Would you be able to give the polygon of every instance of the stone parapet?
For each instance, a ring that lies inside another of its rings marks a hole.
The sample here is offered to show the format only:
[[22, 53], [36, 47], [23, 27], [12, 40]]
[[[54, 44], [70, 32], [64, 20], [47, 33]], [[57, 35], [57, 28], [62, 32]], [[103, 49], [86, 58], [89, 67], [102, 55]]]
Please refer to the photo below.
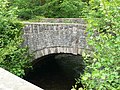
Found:
[[44, 90], [40, 88], [24, 80], [20, 78], [5, 70], [1, 68], [0, 69], [0, 90]]
[[85, 21], [81, 18], [41, 18], [39, 22], [53, 23], [76, 23], [85, 24]]

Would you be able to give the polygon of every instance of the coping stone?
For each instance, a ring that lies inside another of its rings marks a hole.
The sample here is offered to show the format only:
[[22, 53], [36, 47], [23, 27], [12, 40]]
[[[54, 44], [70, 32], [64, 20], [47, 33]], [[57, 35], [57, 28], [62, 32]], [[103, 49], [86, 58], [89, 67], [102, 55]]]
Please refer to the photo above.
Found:
[[42, 89], [37, 86], [36, 86], [25, 80], [24, 80], [21, 78], [9, 72], [2, 68], [0, 68], [0, 90], [44, 90]]

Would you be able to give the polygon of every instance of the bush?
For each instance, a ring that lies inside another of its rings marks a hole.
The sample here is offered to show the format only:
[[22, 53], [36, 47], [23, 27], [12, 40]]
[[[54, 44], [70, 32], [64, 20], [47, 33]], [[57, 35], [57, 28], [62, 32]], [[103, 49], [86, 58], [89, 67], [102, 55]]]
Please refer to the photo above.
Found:
[[[9, 0], [11, 6], [18, 7], [18, 12], [16, 12], [18, 16], [20, 19], [27, 20], [33, 18], [36, 14], [38, 14], [37, 12], [34, 12], [34, 9], [38, 8], [38, 6], [40, 6], [40, 1], [39, 0]], [[40, 14], [40, 13], [39, 14]]]
[[87, 5], [80, 0], [50, 0], [50, 1], [45, 3], [42, 7], [44, 11], [43, 14], [44, 16], [52, 18], [54, 17], [55, 18], [76, 18], [84, 16], [83, 15], [82, 12], [85, 5]]
[[92, 0], [89, 2], [90, 4], [86, 10], [87, 11], [88, 11], [87, 19], [88, 23], [88, 30], [87, 28], [88, 37], [87, 41], [90, 46], [94, 47], [92, 54], [93, 59], [89, 59], [90, 55], [83, 53], [84, 58], [85, 57], [87, 66], [84, 75], [80, 78], [82, 78], [82, 83], [84, 87], [84, 90], [120, 90], [120, 65], [119, 67], [120, 61], [120, 21], [120, 10], [119, 6], [120, 4], [119, 0]]
[[27, 9], [23, 8], [24, 9], [20, 9], [17, 14], [18, 14], [18, 18], [22, 19], [23, 20], [28, 20], [34, 17], [33, 12], [31, 9]]
[[9, 8], [7, 0], [0, 0], [0, 19], [1, 17], [0, 22], [0, 67], [4, 68], [9, 71], [19, 76], [23, 76], [24, 74], [24, 69], [29, 67], [29, 58], [30, 58], [28, 54], [27, 48], [24, 48], [21, 46], [23, 41], [22, 36], [22, 31], [23, 25], [17, 20], [17, 16], [15, 14], [16, 8], [10, 7]]
[[83, 9], [86, 5], [87, 4], [88, 4], [88, 0], [85, 0], [87, 3], [81, 2], [84, 1], [84, 0], [81, 1], [82, 0], [39, 0], [41, 1], [37, 0], [14, 0], [12, 1], [10, 0], [12, 6], [17, 6], [19, 11], [17, 13], [19, 18], [26, 20], [33, 18], [36, 16], [43, 16], [49, 18], [77, 18], [85, 16], [82, 14], [84, 14], [83, 11], [84, 13]]

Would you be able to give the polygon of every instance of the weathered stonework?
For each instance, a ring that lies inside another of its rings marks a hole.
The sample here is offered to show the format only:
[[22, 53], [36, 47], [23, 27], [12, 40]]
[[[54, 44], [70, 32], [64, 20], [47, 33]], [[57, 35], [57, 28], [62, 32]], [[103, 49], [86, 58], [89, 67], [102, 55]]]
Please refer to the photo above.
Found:
[[35, 22], [37, 23], [31, 22], [33, 23], [28, 22], [24, 22], [25, 26], [23, 30], [24, 32], [24, 36], [23, 36], [25, 39], [24, 45], [28, 46], [30, 48], [30, 52], [33, 53], [34, 51], [35, 55], [35, 59], [36, 59], [42, 56], [54, 53], [67, 53], [78, 54], [82, 54], [82, 52], [84, 49], [89, 50], [89, 48], [86, 42], [86, 35], [85, 33], [86, 25], [81, 18], [81, 23], [41, 23], [41, 22], [39, 23]]

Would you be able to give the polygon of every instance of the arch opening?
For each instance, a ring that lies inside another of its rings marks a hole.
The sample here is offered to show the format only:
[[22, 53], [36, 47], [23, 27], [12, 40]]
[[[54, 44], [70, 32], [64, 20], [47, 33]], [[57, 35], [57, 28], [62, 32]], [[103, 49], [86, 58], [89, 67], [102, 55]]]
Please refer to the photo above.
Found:
[[[25, 76], [24, 79], [25, 79], [30, 82], [36, 85], [45, 90], [70, 90], [75, 83], [75, 78], [78, 78], [84, 71], [85, 65], [83, 59], [81, 55], [74, 55], [70, 53], [53, 53], [55, 54], [51, 54], [43, 56], [33, 61], [33, 69], [28, 71]], [[82, 87], [82, 85], [80, 82], [79, 87]]]

